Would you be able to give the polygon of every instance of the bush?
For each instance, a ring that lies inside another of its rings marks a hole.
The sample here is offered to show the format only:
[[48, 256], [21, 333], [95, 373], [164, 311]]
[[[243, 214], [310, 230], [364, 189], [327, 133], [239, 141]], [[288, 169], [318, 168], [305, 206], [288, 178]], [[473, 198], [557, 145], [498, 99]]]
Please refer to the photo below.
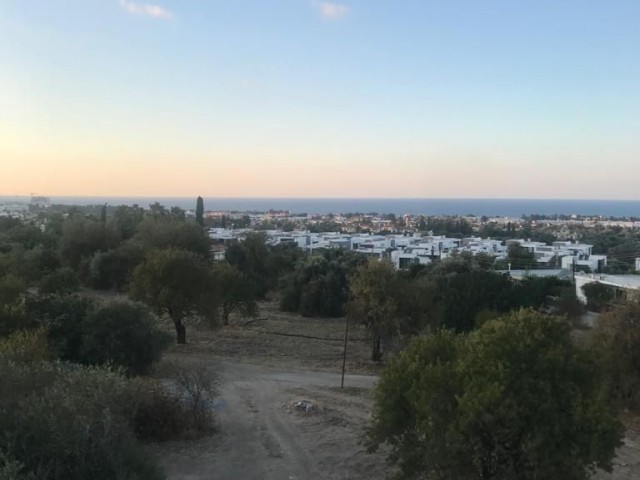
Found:
[[192, 429], [189, 412], [185, 407], [178, 396], [172, 393], [167, 387], [156, 381], [148, 381], [138, 380], [132, 383], [133, 391], [132, 405], [129, 413], [131, 426], [137, 438], [142, 440], [163, 441], [178, 437]]
[[593, 283], [588, 283], [582, 286], [582, 289], [587, 299], [587, 307], [596, 311], [600, 311], [606, 308], [615, 298], [615, 289], [614, 287], [597, 282], [591, 282]]
[[25, 328], [25, 323], [23, 303], [26, 292], [26, 285], [19, 278], [10, 274], [8, 275], [0, 276], [0, 336], [10, 334], [15, 331]]
[[0, 480], [36, 480], [34, 475], [31, 473], [25, 473], [23, 464], [19, 462], [9, 455], [1, 451], [0, 452]]
[[155, 316], [144, 305], [127, 301], [115, 301], [102, 306], [97, 306], [92, 302], [77, 295], [61, 296], [48, 295], [28, 299], [26, 303], [27, 317], [31, 322], [46, 329], [51, 347], [58, 358], [71, 362], [92, 365], [110, 365], [124, 368], [128, 374], [145, 373], [160, 356], [170, 342], [170, 335], [162, 331]]
[[137, 440], [162, 441], [193, 433], [209, 433], [212, 429], [212, 417], [209, 402], [214, 383], [211, 371], [204, 367], [194, 366], [184, 367], [176, 377], [177, 392], [157, 381], [146, 379], [128, 379], [119, 372], [102, 367], [85, 367], [69, 364], [44, 362], [23, 364], [0, 357], [0, 376], [2, 383], [0, 396], [0, 480], [61, 480], [162, 479], [163, 475], [141, 446]]
[[34, 323], [47, 329], [50, 344], [57, 356], [63, 360], [80, 363], [81, 359], [81, 350], [87, 317], [94, 307], [94, 303], [77, 295], [62, 296], [47, 295], [36, 297], [28, 298], [25, 304], [26, 315], [30, 323]]
[[119, 405], [127, 386], [126, 379], [112, 372], [100, 369], [72, 368], [61, 365], [44, 364], [29, 366], [0, 361], [0, 376], [12, 390], [4, 390], [0, 397], [0, 449], [9, 456], [13, 470], [22, 465], [22, 471], [30, 473], [41, 480], [78, 480], [145, 479], [154, 480], [164, 476], [134, 438], [126, 417], [121, 414], [123, 405]]
[[608, 373], [607, 379], [610, 384], [612, 393], [615, 401], [628, 408], [640, 409], [640, 303], [636, 301], [630, 301], [618, 305], [601, 316], [596, 326], [589, 336], [589, 346], [596, 351], [601, 361], [607, 369]]
[[93, 365], [109, 364], [123, 368], [130, 374], [139, 374], [147, 372], [153, 363], [157, 361], [171, 342], [171, 336], [160, 329], [156, 318], [145, 305], [126, 301], [114, 301], [90, 313], [84, 325], [80, 358], [83, 363]]
[[113, 289], [121, 292], [126, 286], [133, 271], [138, 264], [143, 260], [144, 252], [141, 246], [133, 242], [128, 242], [121, 245], [118, 249], [105, 252], [98, 252], [93, 256], [89, 266], [89, 275], [91, 284], [95, 289], [108, 290]]
[[213, 428], [213, 420], [210, 402], [214, 397], [218, 380], [213, 370], [204, 362], [195, 362], [188, 364], [173, 364], [173, 377], [174, 381], [177, 386], [182, 397], [185, 401], [185, 406], [190, 413], [191, 425], [196, 431], [203, 432], [211, 431]]
[[616, 418], [616, 408], [607, 400], [599, 368], [592, 353], [581, 350], [572, 343], [570, 322], [524, 310], [485, 323], [481, 328], [466, 336], [443, 332], [416, 338], [410, 347], [390, 363], [377, 384], [373, 420], [368, 436], [371, 449], [387, 443], [391, 448], [389, 460], [399, 467], [403, 478], [510, 479], [588, 479], [597, 467], [610, 471], [612, 459], [623, 435], [623, 427]]
[[72, 269], [68, 267], [65, 267], [43, 275], [40, 281], [39, 290], [41, 294], [53, 294], [64, 295], [73, 293], [78, 291], [80, 284], [78, 277]]
[[8, 360], [25, 363], [42, 362], [52, 359], [52, 353], [48, 343], [47, 334], [45, 328], [32, 331], [19, 331], [14, 333], [8, 337], [0, 340], [0, 359]]

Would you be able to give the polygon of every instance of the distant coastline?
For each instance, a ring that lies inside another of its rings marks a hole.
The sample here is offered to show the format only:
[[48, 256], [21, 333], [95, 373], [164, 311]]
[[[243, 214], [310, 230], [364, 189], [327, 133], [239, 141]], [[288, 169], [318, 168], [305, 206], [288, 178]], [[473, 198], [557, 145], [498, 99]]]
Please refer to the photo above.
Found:
[[[293, 213], [323, 214], [357, 212], [367, 213], [374, 212], [378, 213], [441, 215], [475, 215], [519, 217], [523, 215], [535, 214], [550, 215], [556, 214], [573, 215], [596, 215], [620, 217], [640, 217], [640, 200], [583, 200], [555, 199], [489, 199], [417, 198], [413, 199], [355, 198], [216, 198], [204, 198], [206, 210], [233, 211], [252, 211], [287, 210]], [[51, 204], [87, 205], [91, 204], [130, 205], [136, 204], [145, 207], [154, 202], [158, 202], [168, 207], [175, 206], [185, 209], [195, 209], [196, 197], [126, 197], [50, 196]], [[30, 196], [0, 196], [0, 203], [13, 202], [30, 202]]]

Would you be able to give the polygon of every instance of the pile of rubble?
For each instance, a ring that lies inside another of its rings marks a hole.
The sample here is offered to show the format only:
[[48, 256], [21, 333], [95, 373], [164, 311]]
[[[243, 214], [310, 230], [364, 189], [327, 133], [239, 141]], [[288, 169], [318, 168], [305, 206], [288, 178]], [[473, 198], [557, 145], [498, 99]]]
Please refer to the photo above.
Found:
[[306, 415], [314, 413], [319, 411], [318, 405], [308, 400], [300, 400], [289, 402], [288, 407], [289, 411], [291, 411], [302, 414]]

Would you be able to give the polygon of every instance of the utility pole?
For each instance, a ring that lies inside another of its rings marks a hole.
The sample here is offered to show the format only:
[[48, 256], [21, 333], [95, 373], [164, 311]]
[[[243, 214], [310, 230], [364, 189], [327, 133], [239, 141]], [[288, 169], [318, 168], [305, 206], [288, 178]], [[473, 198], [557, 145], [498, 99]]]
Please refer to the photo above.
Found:
[[346, 363], [347, 348], [348, 340], [349, 327], [350, 313], [351, 312], [350, 305], [350, 291], [349, 289], [347, 300], [347, 309], [346, 322], [344, 342], [343, 353], [343, 358], [341, 380], [341, 389], [345, 388], [344, 387], [344, 383]]

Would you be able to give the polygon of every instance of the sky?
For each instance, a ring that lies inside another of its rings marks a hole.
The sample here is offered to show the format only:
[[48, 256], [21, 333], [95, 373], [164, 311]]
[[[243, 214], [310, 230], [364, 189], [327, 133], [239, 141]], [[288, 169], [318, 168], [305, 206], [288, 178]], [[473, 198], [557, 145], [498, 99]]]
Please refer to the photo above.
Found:
[[627, 0], [159, 0], [0, 0], [0, 195], [159, 196], [268, 197], [340, 197], [587, 198], [640, 199], [640, 0]]

